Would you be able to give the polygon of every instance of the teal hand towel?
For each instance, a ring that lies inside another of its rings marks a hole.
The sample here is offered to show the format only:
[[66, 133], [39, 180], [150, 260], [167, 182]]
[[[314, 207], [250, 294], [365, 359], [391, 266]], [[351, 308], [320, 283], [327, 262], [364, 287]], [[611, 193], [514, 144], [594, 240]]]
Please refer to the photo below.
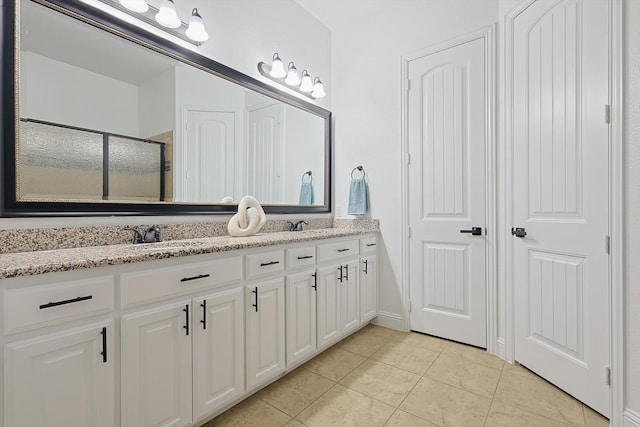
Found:
[[314, 193], [313, 186], [311, 181], [307, 181], [302, 183], [300, 192], [299, 203], [301, 205], [314, 205]]
[[356, 178], [352, 179], [350, 188], [348, 210], [348, 214], [353, 215], [358, 215], [365, 214], [368, 210], [369, 206], [368, 195], [368, 186], [364, 177], [360, 178]]

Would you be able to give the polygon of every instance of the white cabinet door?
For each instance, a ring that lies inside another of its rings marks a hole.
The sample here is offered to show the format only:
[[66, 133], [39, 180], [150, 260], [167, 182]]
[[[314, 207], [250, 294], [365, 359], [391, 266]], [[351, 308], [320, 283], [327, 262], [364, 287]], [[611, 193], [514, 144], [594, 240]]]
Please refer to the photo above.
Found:
[[353, 259], [343, 263], [343, 276], [341, 284], [341, 329], [342, 335], [347, 334], [357, 329], [360, 324], [360, 300], [359, 275], [359, 259]]
[[193, 369], [194, 387], [193, 406], [194, 420], [197, 420], [223, 406], [244, 393], [244, 325], [243, 286], [232, 289], [218, 292], [194, 300], [192, 305], [194, 309], [193, 347], [194, 355]]
[[313, 270], [303, 272], [287, 276], [286, 280], [287, 338], [287, 366], [294, 364], [302, 359], [315, 352], [316, 348], [316, 272]]
[[324, 348], [337, 340], [341, 334], [340, 323], [340, 315], [341, 285], [340, 280], [342, 276], [342, 271], [339, 264], [332, 264], [327, 266], [319, 268], [317, 272], [317, 341], [319, 349]]
[[190, 332], [190, 300], [185, 300], [180, 302], [124, 316], [121, 321], [122, 367], [121, 401], [122, 405], [122, 425], [139, 427], [154, 426], [184, 426], [191, 425], [192, 417], [192, 348]]
[[247, 389], [249, 390], [267, 381], [285, 370], [285, 309], [284, 282], [283, 277], [246, 286], [246, 348], [247, 370]]
[[112, 322], [104, 323], [43, 336], [6, 345], [5, 350], [5, 404], [4, 427], [63, 427], [111, 426], [115, 425], [114, 396], [114, 366], [112, 348]]
[[377, 297], [378, 293], [377, 288], [378, 284], [377, 277], [377, 255], [366, 256], [360, 259], [360, 287], [361, 309], [361, 324], [368, 322], [377, 315]]

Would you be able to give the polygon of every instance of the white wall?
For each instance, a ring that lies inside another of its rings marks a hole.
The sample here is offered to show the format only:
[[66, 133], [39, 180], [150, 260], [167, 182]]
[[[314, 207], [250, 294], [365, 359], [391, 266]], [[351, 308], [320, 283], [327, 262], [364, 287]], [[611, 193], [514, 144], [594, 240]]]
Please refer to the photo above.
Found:
[[143, 83], [139, 87], [139, 115], [140, 137], [145, 138], [160, 134], [175, 129], [175, 69], [170, 69]]
[[21, 57], [21, 81], [29, 81], [28, 90], [21, 90], [21, 117], [41, 120], [102, 131], [107, 131], [132, 136], [138, 136], [138, 87], [133, 85], [117, 80], [30, 52], [22, 52]]
[[380, 288], [379, 308], [383, 315], [379, 318], [387, 324], [399, 326], [398, 318], [403, 312], [401, 301], [402, 240], [401, 217], [401, 93], [401, 56], [430, 46], [494, 23], [498, 18], [498, 0], [435, 0], [427, 1], [417, 0], [389, 1], [388, 6], [345, 27], [334, 29], [332, 51], [333, 75], [332, 102], [335, 119], [335, 184], [336, 212], [346, 214], [351, 170], [358, 165], [363, 165], [368, 175], [370, 194], [370, 216], [380, 220], [381, 236], [379, 271]]
[[[626, 57], [625, 74], [625, 134], [625, 234], [625, 284], [626, 318], [625, 327], [626, 331], [625, 374], [625, 405], [627, 416], [636, 418], [636, 426], [640, 425], [640, 308], [640, 254], [640, 245], [637, 240], [640, 232], [640, 55], [640, 0], [625, 0], [625, 53]], [[624, 425], [631, 427], [632, 423]]]

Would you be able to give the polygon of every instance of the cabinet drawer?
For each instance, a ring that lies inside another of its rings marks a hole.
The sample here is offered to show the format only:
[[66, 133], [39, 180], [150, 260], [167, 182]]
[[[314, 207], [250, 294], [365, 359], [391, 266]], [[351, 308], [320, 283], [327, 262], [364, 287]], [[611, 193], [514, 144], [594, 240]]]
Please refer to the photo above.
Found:
[[318, 262], [322, 263], [358, 255], [359, 251], [359, 240], [355, 239], [353, 240], [347, 240], [323, 244], [318, 245]]
[[112, 311], [114, 307], [114, 276], [104, 276], [100, 277], [34, 286], [26, 288], [4, 290], [4, 316], [5, 334], [14, 333], [91, 316]]
[[362, 254], [375, 253], [377, 249], [377, 236], [373, 235], [375, 236], [371, 236], [365, 237], [360, 239], [360, 253]]
[[315, 246], [310, 246], [306, 247], [302, 247], [289, 249], [286, 250], [286, 269], [294, 269], [307, 266], [311, 266], [315, 265], [316, 259], [316, 251]]
[[126, 273], [121, 276], [123, 305], [125, 307], [135, 306], [146, 302], [185, 294], [204, 289], [214, 288], [242, 281], [242, 257], [238, 256], [223, 259], [194, 263], [137, 272]]
[[250, 279], [276, 273], [280, 273], [284, 271], [284, 250], [278, 250], [247, 255], [246, 258], [246, 269], [247, 279]]

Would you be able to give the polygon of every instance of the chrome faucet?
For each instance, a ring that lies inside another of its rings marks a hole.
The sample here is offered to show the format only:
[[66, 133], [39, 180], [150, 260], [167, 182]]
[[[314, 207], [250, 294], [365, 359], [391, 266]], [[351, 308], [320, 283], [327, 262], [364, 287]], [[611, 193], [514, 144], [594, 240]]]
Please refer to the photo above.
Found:
[[160, 242], [161, 240], [161, 229], [159, 225], [155, 225], [148, 228], [144, 233], [134, 228], [128, 227], [124, 228], [124, 230], [128, 230], [133, 232], [133, 244], [145, 243]]
[[290, 225], [289, 231], [303, 231], [302, 223], [303, 224], [308, 225], [309, 222], [305, 220], [301, 220], [296, 222], [295, 223], [291, 221], [287, 221]]

